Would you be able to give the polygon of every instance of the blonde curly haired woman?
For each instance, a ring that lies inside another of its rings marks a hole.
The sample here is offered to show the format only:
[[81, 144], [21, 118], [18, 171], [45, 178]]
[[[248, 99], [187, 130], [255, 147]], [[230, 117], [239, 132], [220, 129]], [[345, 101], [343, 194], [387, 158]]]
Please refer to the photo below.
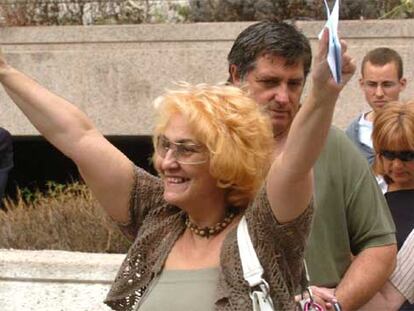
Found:
[[160, 177], [152, 176], [137, 167], [105, 139], [88, 118], [75, 106], [48, 91], [6, 63], [4, 58], [0, 57], [0, 80], [8, 94], [39, 131], [53, 144], [76, 163], [83, 177], [105, 210], [134, 242], [114, 282], [106, 303], [116, 310], [251, 310], [250, 289], [243, 277], [235, 230], [242, 214], [245, 216], [256, 253], [260, 259], [275, 307], [280, 310], [293, 309], [295, 290], [300, 280], [304, 247], [312, 214], [312, 168], [324, 144], [332, 118], [335, 103], [343, 87], [353, 74], [355, 67], [349, 56], [343, 55], [343, 82], [339, 85], [333, 81], [326, 60], [329, 33], [325, 31], [315, 63], [310, 94], [294, 121], [283, 153], [272, 159], [272, 134], [270, 122], [258, 109], [256, 104], [240, 90], [229, 86], [187, 86], [179, 90], [169, 92], [157, 101], [158, 118], [154, 135], [154, 163]]

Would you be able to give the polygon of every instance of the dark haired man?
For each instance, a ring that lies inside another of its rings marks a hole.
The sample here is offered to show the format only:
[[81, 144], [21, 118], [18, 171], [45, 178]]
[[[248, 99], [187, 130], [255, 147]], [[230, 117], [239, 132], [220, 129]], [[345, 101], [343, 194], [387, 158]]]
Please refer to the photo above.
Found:
[[[305, 256], [310, 274], [311, 284], [315, 285], [314, 293], [327, 302], [327, 308], [334, 294], [344, 310], [355, 310], [364, 304], [379, 290], [393, 270], [396, 252], [395, 239], [395, 229], [387, 206], [367, 163], [343, 132], [332, 127], [326, 145], [314, 169], [316, 188], [315, 198], [316, 208], [313, 226]], [[311, 49], [308, 39], [293, 26], [285, 23], [273, 22], [260, 22], [247, 27], [237, 38], [228, 56], [230, 80], [234, 85], [245, 86], [258, 104], [264, 106], [271, 118], [274, 132], [276, 153], [282, 149], [290, 128], [291, 123], [299, 108], [301, 95], [311, 63]]]
[[347, 135], [355, 144], [361, 152], [367, 159], [371, 165], [375, 157], [371, 138], [375, 113], [377, 111], [390, 102], [398, 100], [400, 94], [405, 88], [406, 84], [406, 80], [403, 76], [403, 63], [400, 55], [394, 50], [390, 48], [380, 47], [368, 52], [363, 59], [361, 67], [361, 77], [359, 80], [360, 86], [371, 109], [369, 112], [361, 114], [351, 122], [346, 131]]

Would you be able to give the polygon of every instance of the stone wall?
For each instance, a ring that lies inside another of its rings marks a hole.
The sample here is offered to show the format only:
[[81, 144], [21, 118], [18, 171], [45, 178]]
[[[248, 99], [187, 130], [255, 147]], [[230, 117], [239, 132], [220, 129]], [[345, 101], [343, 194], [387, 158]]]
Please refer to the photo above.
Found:
[[[204, 24], [70, 27], [0, 28], [0, 42], [10, 63], [85, 110], [103, 132], [108, 135], [149, 135], [151, 131], [152, 117], [151, 101], [166, 88], [174, 87], [172, 81], [209, 82], [225, 81], [227, 77], [226, 55], [235, 37], [249, 23], [216, 23]], [[102, 302], [124, 255], [85, 254], [53, 251], [12, 251], [0, 250], [0, 306], [3, 311], [22, 310], [86, 310], [99, 311], [108, 310]], [[402, 98], [414, 97], [414, 89], [410, 86], [413, 79], [414, 60], [409, 55], [414, 42], [414, 20], [397, 21], [342, 21], [340, 27], [342, 38], [346, 39], [352, 54], [357, 58], [358, 67], [363, 56], [368, 50], [380, 46], [389, 46], [399, 51], [404, 59], [406, 76], [410, 82]], [[358, 74], [342, 94], [335, 116], [335, 124], [343, 128], [352, 117], [367, 108], [358, 86]], [[7, 128], [15, 135], [34, 135], [38, 133], [10, 102], [2, 89], [0, 95], [0, 125]], [[315, 48], [316, 36], [322, 26], [322, 22], [300, 22], [299, 26], [311, 40]]]
[[[174, 87], [173, 81], [206, 82], [212, 83], [226, 80], [227, 76], [226, 56], [236, 35], [250, 23], [232, 23], [166, 24], [160, 25], [36, 27], [14, 28], [0, 28], [0, 39], [4, 51], [10, 63], [77, 105], [91, 117], [103, 133], [109, 135], [150, 135], [153, 118], [151, 101], [166, 88]], [[363, 55], [369, 50], [379, 46], [386, 46], [394, 48], [400, 52], [405, 62], [405, 72], [409, 82], [407, 89], [403, 94], [403, 100], [414, 96], [414, 90], [410, 83], [413, 79], [414, 59], [409, 57], [414, 41], [414, 20], [386, 20], [382, 21], [341, 21], [340, 26], [341, 37], [348, 41], [349, 49], [356, 58], [359, 67]], [[357, 74], [342, 95], [336, 111], [334, 123], [340, 127], [344, 127], [357, 114], [367, 108], [357, 82], [360, 74]], [[37, 132], [10, 102], [3, 91], [0, 91], [0, 125], [7, 128], [15, 135], [36, 135]], [[297, 24], [311, 40], [314, 48], [316, 43], [316, 37], [323, 24], [319, 22], [301, 22]]]

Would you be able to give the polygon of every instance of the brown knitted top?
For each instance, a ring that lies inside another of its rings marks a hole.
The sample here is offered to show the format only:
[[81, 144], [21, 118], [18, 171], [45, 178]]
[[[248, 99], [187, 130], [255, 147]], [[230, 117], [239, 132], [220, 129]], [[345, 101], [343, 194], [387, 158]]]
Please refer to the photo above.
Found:
[[[185, 213], [177, 207], [170, 205], [163, 200], [163, 187], [160, 179], [147, 173], [140, 168], [136, 168], [135, 180], [131, 196], [131, 223], [121, 227], [126, 235], [132, 238], [136, 238], [127, 255], [106, 298], [105, 303], [115, 310], [136, 310], [142, 298], [154, 279], [159, 276], [168, 254], [175, 242], [185, 229]], [[291, 223], [280, 225], [276, 220], [271, 209], [263, 186], [256, 198], [245, 211], [251, 238], [259, 259], [265, 271], [264, 278], [269, 283], [271, 296], [277, 310], [294, 310], [294, 292], [300, 283], [302, 271], [302, 262], [306, 238], [309, 232], [313, 208], [311, 206], [299, 217]], [[249, 295], [249, 287], [243, 276], [237, 243], [235, 227], [227, 236], [222, 247], [220, 259], [220, 266], [221, 272], [217, 286], [215, 310], [252, 310], [252, 304]]]

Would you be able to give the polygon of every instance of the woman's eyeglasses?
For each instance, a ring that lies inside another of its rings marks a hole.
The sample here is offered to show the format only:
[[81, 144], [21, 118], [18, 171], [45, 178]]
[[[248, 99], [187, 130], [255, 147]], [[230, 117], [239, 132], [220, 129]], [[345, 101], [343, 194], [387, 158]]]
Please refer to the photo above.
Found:
[[172, 150], [172, 154], [177, 162], [181, 164], [200, 164], [204, 163], [208, 161], [208, 155], [205, 149], [202, 145], [189, 141], [179, 142], [173, 142], [167, 139], [164, 135], [160, 135], [157, 139], [156, 144], [156, 152], [161, 158], [165, 158], [169, 150]]
[[382, 156], [388, 160], [392, 161], [393, 160], [398, 159], [404, 162], [413, 161], [414, 159], [414, 151], [401, 151], [399, 152], [386, 150], [383, 150], [380, 152], [381, 156]]

